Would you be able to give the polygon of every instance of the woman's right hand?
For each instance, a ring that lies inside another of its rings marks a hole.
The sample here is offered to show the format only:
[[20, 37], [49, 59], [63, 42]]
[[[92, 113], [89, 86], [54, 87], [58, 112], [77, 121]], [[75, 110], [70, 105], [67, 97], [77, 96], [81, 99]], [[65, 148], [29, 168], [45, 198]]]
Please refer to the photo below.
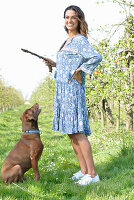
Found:
[[69, 81], [70, 84], [74, 78], [75, 80], [76, 78], [77, 82], [79, 82], [81, 84], [82, 84], [82, 80], [81, 73], [80, 75], [81, 69], [79, 67], [75, 72], [72, 77]]
[[56, 63], [52, 60], [48, 58], [45, 58], [45, 63], [48, 67], [52, 66], [50, 67], [56, 67]]

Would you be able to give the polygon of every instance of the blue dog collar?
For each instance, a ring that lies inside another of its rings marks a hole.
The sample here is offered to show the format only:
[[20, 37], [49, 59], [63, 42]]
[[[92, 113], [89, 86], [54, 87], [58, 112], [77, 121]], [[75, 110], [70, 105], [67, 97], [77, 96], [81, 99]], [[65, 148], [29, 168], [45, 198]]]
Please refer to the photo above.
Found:
[[28, 130], [23, 133], [40, 133], [40, 131], [38, 130]]

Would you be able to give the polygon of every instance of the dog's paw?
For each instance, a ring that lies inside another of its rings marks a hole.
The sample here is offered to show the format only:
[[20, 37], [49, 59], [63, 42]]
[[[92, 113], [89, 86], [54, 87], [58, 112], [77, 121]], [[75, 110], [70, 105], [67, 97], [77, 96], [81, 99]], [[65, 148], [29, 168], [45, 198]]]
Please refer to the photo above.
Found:
[[35, 180], [38, 181], [40, 177], [39, 173], [38, 171], [35, 175]]

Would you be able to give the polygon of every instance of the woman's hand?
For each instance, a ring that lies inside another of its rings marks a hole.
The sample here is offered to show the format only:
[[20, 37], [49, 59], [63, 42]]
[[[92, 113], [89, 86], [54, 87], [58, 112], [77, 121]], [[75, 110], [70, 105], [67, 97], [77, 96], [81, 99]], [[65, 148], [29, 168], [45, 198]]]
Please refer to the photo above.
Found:
[[72, 80], [75, 79], [81, 84], [82, 84], [82, 80], [80, 72], [81, 70], [79, 67], [75, 72], [71, 79], [69, 81], [70, 84]]
[[45, 58], [45, 63], [48, 67], [52, 66], [50, 67], [56, 67], [56, 63], [52, 60], [48, 58]]

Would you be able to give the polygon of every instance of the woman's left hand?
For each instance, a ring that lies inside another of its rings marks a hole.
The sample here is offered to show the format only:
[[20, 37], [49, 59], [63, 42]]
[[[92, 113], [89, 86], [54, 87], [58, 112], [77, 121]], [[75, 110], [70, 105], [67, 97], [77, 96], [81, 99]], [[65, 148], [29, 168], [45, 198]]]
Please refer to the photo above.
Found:
[[69, 81], [70, 84], [72, 80], [75, 79], [81, 84], [82, 84], [82, 80], [80, 72], [81, 70], [79, 67], [75, 72], [71, 79]]

